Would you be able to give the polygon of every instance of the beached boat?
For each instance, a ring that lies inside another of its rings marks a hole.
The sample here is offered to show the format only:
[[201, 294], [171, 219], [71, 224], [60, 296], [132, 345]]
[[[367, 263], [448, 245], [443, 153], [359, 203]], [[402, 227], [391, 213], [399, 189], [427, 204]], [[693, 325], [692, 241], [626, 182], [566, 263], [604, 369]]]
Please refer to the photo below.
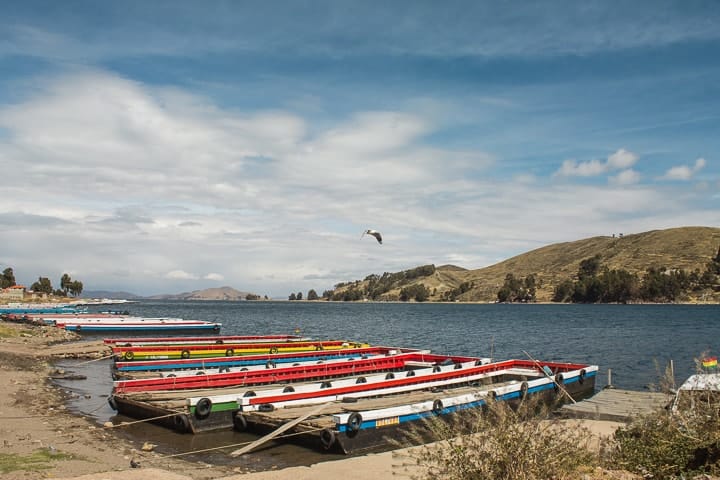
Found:
[[0, 305], [0, 314], [18, 314], [22, 315], [41, 314], [76, 313], [82, 310], [81, 308], [76, 305], [68, 304], [32, 304], [10, 303], [6, 305]]
[[261, 366], [265, 369], [267, 365], [280, 365], [311, 361], [319, 361], [355, 357], [365, 355], [384, 355], [394, 350], [404, 352], [419, 351], [414, 349], [383, 347], [362, 347], [356, 348], [350, 348], [339, 350], [327, 350], [270, 354], [241, 355], [229, 357], [220, 357], [160, 360], [118, 361], [114, 362], [112, 369], [114, 379], [127, 378], [145, 378], [172, 375], [182, 371], [207, 372], [215, 371], [220, 372], [225, 372], [235, 368], [248, 368], [254, 366]]
[[320, 340], [316, 341], [255, 342], [247, 343], [203, 344], [179, 345], [161, 345], [131, 346], [117, 345], [112, 347], [112, 351], [117, 359], [130, 360], [176, 359], [201, 358], [269, 353], [313, 351], [332, 350], [365, 347], [370, 345], [344, 340]]
[[209, 331], [216, 332], [220, 331], [222, 324], [220, 323], [194, 320], [153, 318], [129, 317], [130, 318], [116, 320], [110, 319], [103, 321], [87, 321], [81, 322], [65, 323], [62, 327], [69, 331], [81, 333], [128, 332], [170, 332], [193, 331]]
[[[410, 441], [406, 434], [413, 432], [428, 440], [431, 433], [425, 420], [435, 418], [450, 421], [484, 408], [492, 401], [507, 401], [514, 405], [523, 400], [535, 396], [547, 402], [576, 400], [593, 395], [598, 366], [512, 360], [482, 366], [486, 376], [469, 385], [460, 383], [452, 387], [448, 384], [391, 395], [353, 394], [341, 397], [340, 404], [332, 403], [323, 408], [323, 413], [302, 422], [290, 432], [297, 434], [289, 437], [292, 441], [321, 449], [345, 453], [353, 453], [388, 447], [388, 437], [400, 441]], [[318, 406], [305, 403], [292, 408], [276, 408], [276, 404], [257, 404], [256, 410], [246, 411], [245, 406], [252, 403], [252, 397], [246, 397], [234, 419], [235, 428], [262, 434], [272, 431], [288, 421], [288, 417], [299, 418]], [[453, 423], [460, 435], [468, 425], [459, 421]], [[312, 403], [320, 403], [321, 396]]]
[[289, 382], [280, 386], [272, 385], [229, 389], [200, 389], [178, 392], [169, 391], [123, 394], [111, 396], [109, 402], [122, 413], [137, 418], [156, 418], [157, 422], [180, 431], [198, 432], [231, 427], [260, 434], [269, 432], [321, 405], [325, 405], [322, 412], [304, 420], [291, 429], [292, 437], [304, 445], [324, 449], [332, 449], [346, 453], [383, 446], [385, 434], [396, 435], [429, 416], [448, 416], [482, 407], [491, 399], [502, 401], [517, 400], [536, 394], [551, 398], [566, 394], [579, 398], [593, 393], [597, 367], [589, 365], [515, 360], [491, 363], [486, 359], [419, 354], [418, 360], [398, 370], [375, 374], [351, 375], [311, 382]]
[[365, 355], [356, 354], [352, 357], [300, 362], [289, 364], [277, 364], [271, 359], [264, 365], [237, 368], [221, 372], [197, 371], [194, 375], [190, 372], [179, 372], [161, 377], [144, 379], [120, 380], [114, 382], [113, 394], [121, 394], [133, 392], [148, 392], [233, 387], [269, 384], [283, 384], [316, 379], [329, 379], [378, 372], [399, 372], [422, 363], [443, 361], [456, 362], [475, 360], [468, 357], [452, 357], [432, 355], [428, 352], [402, 352], [398, 350], [391, 350], [385, 354]]
[[111, 345], [128, 347], [135, 346], [170, 345], [207, 344], [242, 343], [279, 342], [308, 341], [311, 339], [297, 335], [287, 335], [280, 334], [276, 335], [259, 335], [227, 336], [205, 336], [201, 337], [197, 336], [167, 337], [139, 337], [107, 338], [102, 341], [106, 344]]

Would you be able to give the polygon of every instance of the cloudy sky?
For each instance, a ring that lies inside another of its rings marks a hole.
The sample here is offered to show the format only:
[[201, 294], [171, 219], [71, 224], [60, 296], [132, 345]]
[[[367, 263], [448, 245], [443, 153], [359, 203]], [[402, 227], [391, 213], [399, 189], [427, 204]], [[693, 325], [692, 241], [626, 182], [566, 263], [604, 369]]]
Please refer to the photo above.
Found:
[[[313, 288], [320, 293], [337, 283], [431, 263], [480, 268], [544, 245], [589, 237], [690, 225], [720, 226], [720, 1], [372, 1], [56, 1], [10, 0], [3, 2], [0, 35], [0, 268], [13, 267], [19, 282], [30, 284], [42, 274], [57, 284], [64, 271], [84, 282], [86, 290], [110, 289], [145, 294], [170, 293], [225, 285], [278, 298]], [[383, 246], [361, 232], [369, 227], [383, 232]]]

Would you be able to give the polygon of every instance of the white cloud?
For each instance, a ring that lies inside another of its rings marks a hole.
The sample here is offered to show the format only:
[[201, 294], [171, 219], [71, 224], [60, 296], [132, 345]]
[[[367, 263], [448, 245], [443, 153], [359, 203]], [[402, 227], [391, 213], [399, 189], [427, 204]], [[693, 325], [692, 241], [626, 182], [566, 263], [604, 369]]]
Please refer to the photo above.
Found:
[[216, 281], [220, 281], [224, 280], [224, 276], [220, 274], [216, 273], [209, 273], [203, 277], [206, 278], [204, 279]]
[[613, 184], [622, 185], [627, 185], [634, 184], [639, 182], [641, 177], [639, 173], [632, 169], [628, 169], [622, 171], [616, 175], [608, 178], [609, 182]]
[[165, 278], [173, 280], [195, 280], [199, 278], [195, 275], [182, 270], [174, 270], [165, 274]]
[[561, 168], [555, 174], [561, 176], [579, 176], [583, 177], [594, 176], [604, 173], [607, 169], [607, 165], [598, 160], [592, 160], [588, 162], [583, 162], [579, 163], [574, 160], [571, 159], [563, 161]]
[[666, 171], [666, 173], [660, 179], [673, 180], [685, 181], [689, 180], [698, 172], [705, 167], [706, 163], [705, 158], [698, 158], [692, 167], [686, 166], [688, 165], [675, 166]]
[[611, 170], [620, 169], [627, 169], [635, 164], [639, 157], [634, 153], [621, 148], [614, 153], [609, 156], [607, 162], [607, 168]]
[[596, 176], [610, 171], [617, 170], [626, 169], [635, 164], [639, 157], [634, 153], [621, 148], [614, 153], [608, 156], [605, 162], [595, 159], [585, 162], [578, 162], [574, 159], [564, 160], [561, 167], [555, 174], [555, 176], [562, 176], [569, 177], [573, 176], [586, 177]]

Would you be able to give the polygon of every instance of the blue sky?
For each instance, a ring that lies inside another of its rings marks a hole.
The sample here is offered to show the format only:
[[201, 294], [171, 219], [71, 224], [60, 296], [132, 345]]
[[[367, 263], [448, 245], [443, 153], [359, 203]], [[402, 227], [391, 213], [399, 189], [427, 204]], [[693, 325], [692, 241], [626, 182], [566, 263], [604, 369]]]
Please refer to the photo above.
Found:
[[[554, 242], [691, 225], [720, 226], [720, 3], [716, 1], [556, 2], [490, 1], [411, 2], [177, 1], [167, 2], [7, 1], [0, 22], [0, 223], [3, 233], [0, 267], [13, 266], [19, 281], [30, 284], [42, 274], [57, 282], [64, 271], [83, 281], [87, 289], [120, 289], [146, 295], [226, 285], [275, 297], [313, 288], [320, 292], [340, 282], [432, 263], [479, 268]], [[360, 234], [369, 227], [383, 232], [384, 245]]]

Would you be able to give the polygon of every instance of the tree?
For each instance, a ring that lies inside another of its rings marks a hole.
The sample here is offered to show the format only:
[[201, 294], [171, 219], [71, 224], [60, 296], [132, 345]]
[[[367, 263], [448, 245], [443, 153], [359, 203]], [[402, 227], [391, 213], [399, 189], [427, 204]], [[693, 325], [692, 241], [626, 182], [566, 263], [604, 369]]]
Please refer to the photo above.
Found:
[[83, 287], [83, 283], [79, 281], [75, 280], [77, 281], [72, 281], [68, 287], [69, 292], [73, 296], [78, 296], [82, 293]]
[[579, 265], [578, 277], [581, 281], [584, 278], [596, 276], [600, 270], [601, 262], [601, 256], [598, 254], [593, 257], [582, 260]]
[[552, 299], [553, 302], [565, 302], [570, 300], [574, 290], [574, 285], [572, 281], [567, 279], [557, 285], [556, 285]]
[[311, 301], [316, 300], [319, 298], [317, 293], [314, 289], [310, 289], [307, 294], [307, 300]]
[[291, 301], [295, 301], [296, 299], [296, 295], [295, 293], [291, 293], [289, 296], [288, 300]]
[[12, 268], [8, 267], [3, 272], [2, 276], [0, 276], [0, 288], [7, 288], [16, 285], [16, 282], [13, 270]]
[[302, 292], [298, 292], [296, 295], [296, 300], [301, 300], [303, 299], [303, 295]]
[[64, 273], [61, 278], [60, 283], [60, 287], [65, 294], [66, 297], [72, 283], [72, 280], [70, 276], [66, 273]]
[[33, 283], [31, 287], [31, 290], [42, 293], [51, 294], [53, 293], [53, 288], [50, 280], [46, 277], [39, 277], [38, 281]]

